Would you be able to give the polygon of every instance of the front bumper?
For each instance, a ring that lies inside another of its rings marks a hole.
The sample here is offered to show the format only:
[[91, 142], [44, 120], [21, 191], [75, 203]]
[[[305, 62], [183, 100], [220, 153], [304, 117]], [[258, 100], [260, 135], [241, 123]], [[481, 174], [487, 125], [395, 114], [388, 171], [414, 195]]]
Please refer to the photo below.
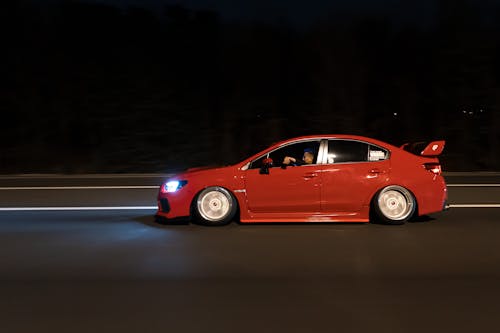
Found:
[[192, 195], [188, 192], [183, 190], [173, 193], [165, 193], [159, 192], [157, 199], [157, 205], [158, 209], [155, 216], [157, 220], [168, 221], [168, 222], [183, 219], [189, 218], [190, 214], [190, 208], [192, 199]]
[[169, 201], [167, 198], [159, 198], [158, 201], [158, 205], [159, 213], [160, 211], [164, 213], [169, 213], [171, 209]]

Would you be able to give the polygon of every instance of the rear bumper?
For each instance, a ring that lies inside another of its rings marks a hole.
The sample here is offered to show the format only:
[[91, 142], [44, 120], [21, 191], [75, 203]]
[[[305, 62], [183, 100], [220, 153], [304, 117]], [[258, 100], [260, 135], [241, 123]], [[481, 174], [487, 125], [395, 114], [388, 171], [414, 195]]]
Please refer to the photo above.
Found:
[[417, 196], [418, 208], [418, 215], [425, 215], [439, 212], [447, 210], [449, 208], [448, 201], [448, 196], [446, 184], [443, 177], [439, 176], [430, 181], [426, 182], [422, 184], [418, 190]]

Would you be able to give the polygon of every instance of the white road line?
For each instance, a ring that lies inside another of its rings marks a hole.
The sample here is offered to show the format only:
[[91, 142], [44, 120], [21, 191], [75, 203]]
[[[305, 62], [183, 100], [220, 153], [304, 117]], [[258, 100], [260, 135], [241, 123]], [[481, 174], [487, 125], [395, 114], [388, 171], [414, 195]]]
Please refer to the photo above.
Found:
[[157, 186], [59, 186], [37, 187], [0, 187], [0, 190], [90, 190], [113, 189], [159, 189], [159, 185]]
[[449, 204], [450, 208], [500, 208], [500, 204]]
[[110, 206], [106, 207], [0, 207], [0, 211], [65, 211], [86, 210], [154, 210], [158, 208], [157, 206]]
[[500, 184], [447, 184], [447, 187], [500, 187]]

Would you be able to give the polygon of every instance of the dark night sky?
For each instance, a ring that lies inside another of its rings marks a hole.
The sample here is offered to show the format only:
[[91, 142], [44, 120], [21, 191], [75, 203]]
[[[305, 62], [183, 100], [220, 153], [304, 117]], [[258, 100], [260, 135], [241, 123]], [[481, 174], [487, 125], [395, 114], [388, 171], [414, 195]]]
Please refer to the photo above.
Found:
[[[6, 121], [0, 122], [0, 171], [19, 172], [21, 166], [29, 171], [90, 172], [161, 170], [172, 162], [178, 167], [199, 165], [218, 156], [233, 160], [261, 145], [296, 135], [319, 133], [352, 133], [375, 137], [393, 143], [446, 138], [448, 143], [444, 162], [448, 170], [499, 170], [500, 82], [500, 0], [308, 0], [15, 0], [1, 22], [14, 33], [7, 40], [7, 79], [15, 83], [0, 93], [0, 107], [11, 111]], [[397, 126], [398, 131], [386, 131], [387, 126]], [[29, 148], [30, 154], [21, 154]]]
[[[145, 7], [160, 12], [165, 5], [179, 4], [190, 9], [207, 9], [217, 11], [224, 19], [233, 20], [253, 20], [268, 21], [285, 20], [295, 25], [306, 26], [329, 17], [342, 18], [347, 20], [368, 15], [390, 18], [393, 22], [405, 24], [409, 23], [425, 27], [433, 25], [436, 21], [438, 2], [444, 2], [453, 5], [464, 0], [420, 0], [416, 1], [400, 0], [338, 0], [334, 1], [320, 0], [301, 1], [297, 0], [164, 0], [70, 0], [74, 2], [84, 2], [108, 4], [125, 8], [130, 6]], [[476, 9], [480, 9], [483, 21], [488, 22], [492, 20], [491, 14], [500, 4], [500, 0], [481, 0], [473, 3]], [[63, 2], [67, 0], [30, 0], [37, 3]]]
[[[419, 16], [428, 18], [434, 11], [434, 1], [425, 0], [417, 1], [411, 6], [405, 5], [409, 1], [393, 0], [381, 0], [377, 1], [369, 0], [332, 1], [318, 0], [303, 1], [293, 0], [245, 0], [241, 1], [221, 0], [184, 0], [178, 2], [184, 4], [188, 7], [205, 7], [218, 10], [224, 15], [229, 18], [272, 19], [275, 17], [286, 17], [293, 22], [300, 23], [306, 23], [314, 20], [328, 13], [356, 13], [360, 14], [369, 13], [377, 13], [395, 16], [399, 14], [410, 16], [409, 14], [417, 12]], [[118, 2], [123, 3], [123, 0], [105, 0], [111, 2]], [[162, 1], [154, 0], [147, 0], [152, 3], [157, 3]], [[125, 0], [127, 1], [140, 3], [140, 1], [134, 0]]]
[[[425, 25], [432, 23], [436, 13], [436, 0], [407, 1], [403, 0], [339, 0], [335, 1], [319, 0], [300, 1], [295, 0], [180, 0], [89, 0], [84, 2], [90, 2], [108, 4], [126, 7], [131, 6], [146, 7], [160, 10], [165, 4], [178, 4], [193, 9], [208, 9], [217, 11], [226, 19], [268, 20], [285, 19], [295, 24], [302, 25], [307, 25], [329, 15], [336, 15], [342, 17], [352, 17], [369, 14], [381, 15], [390, 17], [395, 21], [415, 23]], [[35, 2], [46, 3], [53, 0], [34, 0]], [[500, 0], [489, 0], [485, 2], [500, 3]]]

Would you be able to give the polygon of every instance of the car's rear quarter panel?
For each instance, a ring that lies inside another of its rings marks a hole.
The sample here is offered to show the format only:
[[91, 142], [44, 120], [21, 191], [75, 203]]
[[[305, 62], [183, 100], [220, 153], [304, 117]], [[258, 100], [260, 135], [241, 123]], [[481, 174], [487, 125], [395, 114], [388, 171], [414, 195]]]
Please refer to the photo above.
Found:
[[411, 191], [417, 200], [418, 211], [418, 215], [423, 215], [441, 211], [443, 208], [444, 203], [447, 198], [447, 192], [445, 180], [442, 176], [436, 175], [425, 169], [424, 163], [438, 163], [438, 158], [429, 158], [417, 156], [400, 149], [394, 149], [391, 153], [391, 162], [392, 164], [390, 182], [395, 185], [399, 185], [404, 187]]

